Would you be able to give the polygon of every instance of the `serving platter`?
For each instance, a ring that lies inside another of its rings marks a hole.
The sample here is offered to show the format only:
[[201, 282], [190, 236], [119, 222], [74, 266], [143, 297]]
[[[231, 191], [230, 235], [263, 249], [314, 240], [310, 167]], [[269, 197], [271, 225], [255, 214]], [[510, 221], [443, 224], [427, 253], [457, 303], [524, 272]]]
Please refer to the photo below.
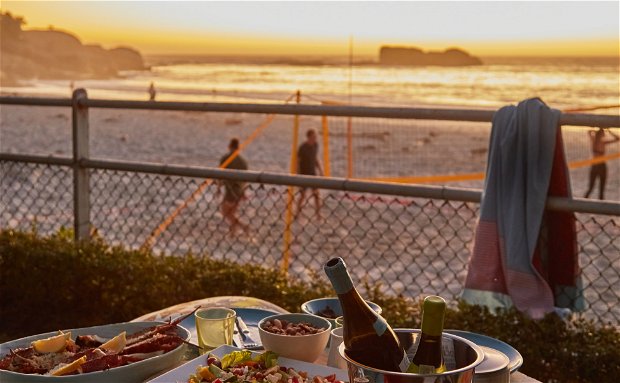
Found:
[[[292, 368], [298, 371], [303, 371], [307, 372], [309, 376], [328, 376], [335, 373], [337, 379], [346, 382], [349, 380], [347, 371], [326, 366], [304, 362], [282, 357], [278, 357], [278, 364], [285, 367]], [[194, 373], [199, 365], [206, 366], [206, 355], [202, 355], [194, 359], [147, 382], [148, 383], [169, 383], [186, 382], [190, 375]], [[223, 345], [210, 352], [220, 358], [233, 351], [238, 351], [242, 349], [233, 346]], [[252, 351], [252, 355], [259, 355], [261, 352]]]
[[[25, 374], [8, 371], [0, 370], [0, 382], [5, 383], [74, 383], [91, 382], [95, 383], [102, 382], [140, 382], [162, 371], [172, 368], [180, 362], [185, 352], [186, 344], [182, 345], [167, 353], [124, 366], [113, 368], [108, 370], [89, 373], [56, 377], [34, 374]], [[97, 335], [104, 338], [111, 338], [124, 331], [131, 334], [148, 327], [166, 323], [150, 321], [148, 322], [130, 322], [74, 329], [63, 329], [64, 332], [70, 331], [73, 339], [79, 335]], [[0, 344], [0, 357], [4, 356], [12, 349], [29, 347], [33, 341], [50, 337], [59, 334], [55, 331], [18, 339]], [[188, 340], [190, 336], [189, 331], [181, 326], [177, 326], [177, 333], [183, 340]]]
[[511, 373], [517, 371], [523, 363], [523, 359], [520, 353], [515, 348], [504, 342], [494, 338], [480, 334], [466, 331], [448, 329], [450, 330], [443, 330], [448, 333], [462, 337], [480, 346], [483, 346], [491, 348], [501, 352], [507, 356], [509, 360], [508, 368]]

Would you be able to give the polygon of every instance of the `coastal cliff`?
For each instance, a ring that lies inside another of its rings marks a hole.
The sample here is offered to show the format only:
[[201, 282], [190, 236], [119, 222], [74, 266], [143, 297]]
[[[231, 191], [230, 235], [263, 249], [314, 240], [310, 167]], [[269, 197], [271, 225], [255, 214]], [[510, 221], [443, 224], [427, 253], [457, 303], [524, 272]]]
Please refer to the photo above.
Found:
[[0, 83], [5, 86], [18, 85], [20, 80], [37, 79], [86, 79], [115, 77], [121, 70], [145, 70], [144, 61], [140, 53], [132, 48], [122, 47], [111, 49], [106, 49], [98, 45], [83, 44], [78, 37], [70, 33], [53, 29], [43, 30], [22, 30], [24, 22], [22, 18], [13, 16], [9, 13], [2, 13], [0, 17], [0, 44], [2, 59], [0, 63]]
[[380, 65], [387, 65], [418, 66], [463, 66], [482, 65], [482, 61], [478, 58], [461, 49], [455, 48], [448, 49], [442, 52], [438, 51], [433, 51], [425, 52], [418, 48], [414, 47], [400, 47], [382, 46], [380, 49]]

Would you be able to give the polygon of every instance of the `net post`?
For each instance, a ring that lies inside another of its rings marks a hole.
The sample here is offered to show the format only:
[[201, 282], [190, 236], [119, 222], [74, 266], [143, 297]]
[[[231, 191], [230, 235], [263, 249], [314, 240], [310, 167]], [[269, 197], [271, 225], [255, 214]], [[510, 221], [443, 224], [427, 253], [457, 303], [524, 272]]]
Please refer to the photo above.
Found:
[[[281, 268], [284, 273], [288, 272], [290, 260], [290, 245], [292, 241], [292, 236], [291, 229], [293, 218], [293, 213], [294, 191], [293, 187], [289, 185], [287, 193], [287, 209], [285, 217], [285, 225], [283, 241], [283, 256]], [[297, 150], [298, 142], [299, 120], [299, 115], [294, 115], [291, 152], [290, 171], [291, 174], [297, 174]], [[296, 103], [300, 104], [301, 93], [297, 90], [296, 99]]]
[[352, 117], [348, 117], [347, 122], [347, 178], [353, 178], [353, 158], [352, 135]]
[[328, 118], [325, 114], [322, 117], [322, 124], [323, 146], [323, 159], [324, 165], [323, 163], [324, 176], [329, 177], [331, 176], [330, 162], [329, 141], [329, 133]]

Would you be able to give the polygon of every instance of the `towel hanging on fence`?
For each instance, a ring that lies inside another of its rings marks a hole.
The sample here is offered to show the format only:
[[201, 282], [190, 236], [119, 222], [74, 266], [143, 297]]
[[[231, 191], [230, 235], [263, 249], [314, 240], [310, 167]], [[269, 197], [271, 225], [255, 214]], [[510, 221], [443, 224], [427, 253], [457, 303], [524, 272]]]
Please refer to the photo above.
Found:
[[474, 246], [462, 297], [470, 303], [485, 305], [492, 309], [513, 306], [535, 318], [539, 318], [559, 307], [583, 310], [583, 301], [577, 253], [575, 218], [573, 212], [545, 211], [547, 196], [571, 197], [570, 183], [559, 122], [560, 111], [548, 107], [538, 97], [520, 102], [517, 106], [506, 106], [496, 112], [493, 119], [485, 182]]

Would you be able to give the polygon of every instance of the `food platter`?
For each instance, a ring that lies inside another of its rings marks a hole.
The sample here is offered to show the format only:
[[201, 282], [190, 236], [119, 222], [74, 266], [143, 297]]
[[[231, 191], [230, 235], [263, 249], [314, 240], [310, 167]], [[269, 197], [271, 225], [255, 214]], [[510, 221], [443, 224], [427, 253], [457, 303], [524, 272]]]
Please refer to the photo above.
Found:
[[[127, 365], [106, 370], [84, 374], [61, 376], [49, 376], [34, 374], [24, 374], [0, 370], [0, 382], [7, 383], [17, 382], [22, 383], [47, 383], [52, 382], [56, 383], [103, 382], [139, 382], [164, 370], [169, 369], [177, 365], [184, 355], [186, 346], [184, 344], [166, 353]], [[104, 338], [111, 338], [124, 331], [130, 334], [152, 326], [163, 324], [165, 322], [154, 322], [132, 322], [106, 325], [75, 329], [68, 329], [63, 331], [70, 331], [73, 337], [80, 335], [97, 335]], [[35, 340], [44, 339], [57, 334], [56, 331], [23, 338], [0, 344], [0, 356], [4, 356], [12, 349], [27, 347]], [[177, 326], [177, 333], [183, 340], [188, 340], [190, 335], [189, 331], [181, 326]]]
[[[335, 374], [337, 379], [347, 382], [349, 380], [347, 371], [322, 365], [314, 364], [291, 359], [280, 357], [277, 363], [283, 366], [293, 368], [298, 371], [305, 371], [311, 376], [326, 376]], [[147, 382], [148, 383], [168, 383], [185, 382], [191, 374], [193, 374], [199, 365], [206, 365], [206, 354], [192, 360]], [[225, 345], [219, 347], [211, 352], [220, 358], [231, 352], [240, 350], [242, 349], [232, 346]], [[260, 354], [260, 352], [253, 352], [254, 356]]]
[[451, 330], [443, 330], [446, 332], [466, 339], [478, 345], [491, 348], [501, 352], [507, 356], [509, 360], [508, 368], [511, 373], [517, 371], [523, 363], [523, 359], [520, 353], [514, 348], [508, 344], [497, 339], [484, 335], [466, 331], [449, 329]]

